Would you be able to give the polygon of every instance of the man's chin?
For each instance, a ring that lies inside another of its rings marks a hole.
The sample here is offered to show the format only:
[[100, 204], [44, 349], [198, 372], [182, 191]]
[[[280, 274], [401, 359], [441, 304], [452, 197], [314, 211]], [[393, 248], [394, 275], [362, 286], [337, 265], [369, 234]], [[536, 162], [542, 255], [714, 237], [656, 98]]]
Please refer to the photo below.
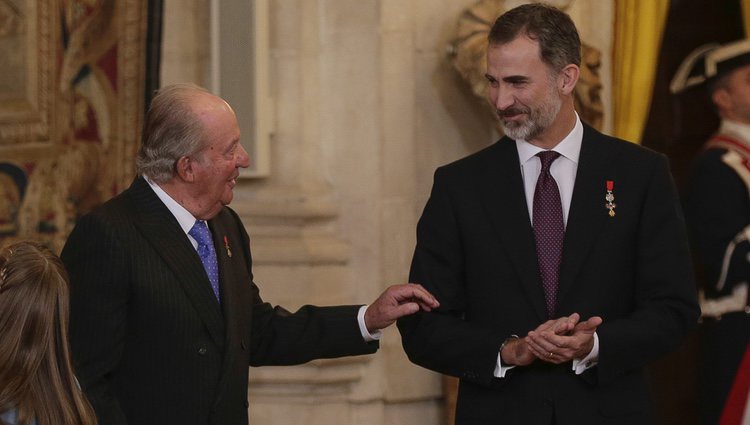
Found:
[[502, 123], [502, 128], [505, 135], [515, 140], [520, 140], [518, 139], [527, 140], [530, 130], [527, 125], [520, 124], [516, 122], [511, 122], [510, 125], [504, 121]]
[[226, 196], [222, 197], [221, 201], [220, 201], [223, 206], [229, 205], [232, 202], [233, 198], [233, 194], [229, 194], [229, 196]]

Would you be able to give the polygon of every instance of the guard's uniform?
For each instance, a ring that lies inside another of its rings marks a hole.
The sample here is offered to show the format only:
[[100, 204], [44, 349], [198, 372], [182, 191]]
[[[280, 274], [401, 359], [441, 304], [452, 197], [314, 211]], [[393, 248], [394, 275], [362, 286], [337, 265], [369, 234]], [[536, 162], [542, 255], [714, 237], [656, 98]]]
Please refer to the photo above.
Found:
[[704, 341], [704, 359], [700, 371], [704, 376], [701, 387], [701, 398], [705, 405], [704, 424], [717, 424], [750, 337], [750, 308], [748, 304], [748, 288], [750, 284], [750, 126], [723, 120], [718, 134], [707, 142], [703, 151], [698, 157], [690, 179], [685, 208], [696, 255], [696, 262], [702, 270], [701, 306], [703, 319]]

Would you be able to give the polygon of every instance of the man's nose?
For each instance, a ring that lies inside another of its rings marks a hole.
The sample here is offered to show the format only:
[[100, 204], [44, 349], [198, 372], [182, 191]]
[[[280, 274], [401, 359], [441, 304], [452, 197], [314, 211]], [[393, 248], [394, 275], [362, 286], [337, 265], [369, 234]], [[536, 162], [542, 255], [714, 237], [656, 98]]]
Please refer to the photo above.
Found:
[[509, 90], [505, 90], [501, 88], [497, 88], [495, 93], [494, 104], [496, 110], [503, 110], [507, 109], [512, 106], [515, 102], [513, 95], [511, 94]]
[[236, 166], [241, 168], [245, 168], [249, 167], [250, 163], [250, 159], [248, 154], [245, 148], [240, 143], [238, 154], [236, 160]]

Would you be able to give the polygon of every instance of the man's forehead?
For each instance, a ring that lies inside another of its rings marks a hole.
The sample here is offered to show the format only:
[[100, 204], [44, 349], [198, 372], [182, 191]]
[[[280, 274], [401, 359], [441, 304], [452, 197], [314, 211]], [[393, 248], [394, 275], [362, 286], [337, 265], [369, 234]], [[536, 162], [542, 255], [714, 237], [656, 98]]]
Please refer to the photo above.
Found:
[[747, 83], [750, 78], [750, 64], [748, 64], [731, 70], [727, 72], [715, 79], [716, 83], [713, 90], [724, 89], [730, 89], [737, 88], [737, 85], [741, 85]]
[[495, 71], [524, 66], [532, 65], [536, 66], [537, 62], [542, 62], [538, 43], [531, 39], [522, 40], [520, 36], [515, 39], [507, 43], [494, 43], [488, 46], [487, 55], [487, 62], [488, 70], [492, 69]]
[[501, 43], [495, 42], [489, 44], [487, 52], [488, 56], [502, 52], [503, 53], [511, 53], [522, 54], [525, 56], [533, 56], [541, 58], [540, 51], [540, 46], [538, 41], [523, 34], [522, 34], [509, 41]]
[[750, 63], [746, 65], [742, 66], [732, 71], [732, 75], [737, 75], [743, 77], [747, 76], [750, 72]]

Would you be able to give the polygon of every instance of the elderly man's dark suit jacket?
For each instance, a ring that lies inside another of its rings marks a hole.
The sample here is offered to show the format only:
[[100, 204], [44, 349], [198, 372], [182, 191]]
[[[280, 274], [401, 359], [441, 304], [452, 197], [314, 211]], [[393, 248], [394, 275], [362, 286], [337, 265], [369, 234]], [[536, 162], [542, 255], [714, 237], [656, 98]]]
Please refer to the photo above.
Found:
[[[513, 334], [522, 336], [547, 320], [533, 233], [526, 204], [515, 141], [505, 138], [485, 150], [436, 170], [433, 190], [419, 223], [410, 281], [423, 284], [442, 304], [435, 313], [422, 313], [398, 321], [405, 350], [413, 362], [430, 369], [460, 378], [457, 412], [457, 424], [549, 425], [555, 417], [556, 425], [649, 424], [649, 397], [642, 371], [647, 362], [676, 347], [697, 319], [698, 312], [683, 219], [665, 158], [638, 146], [600, 134], [586, 125], [564, 242], [556, 317], [577, 312], [585, 319], [598, 314], [604, 320], [598, 331], [600, 346], [599, 364], [580, 375], [575, 375], [569, 363], [557, 366], [541, 362], [510, 370], [504, 379], [493, 378], [500, 343]], [[606, 183], [613, 180], [616, 216], [610, 217], [605, 206]]]
[[93, 404], [102, 425], [147, 425], [151, 424], [240, 425], [247, 423], [248, 366], [298, 364], [314, 359], [376, 352], [377, 343], [364, 343], [357, 324], [357, 306], [319, 308], [307, 305], [294, 314], [263, 302], [252, 278], [249, 239], [238, 216], [229, 208], [224, 208], [210, 223], [220, 270], [221, 306], [214, 296], [198, 255], [174, 217], [144, 180], [139, 177], [129, 189], [81, 219], [67, 241], [62, 256], [71, 278], [71, 338], [75, 365], [83, 388]]

